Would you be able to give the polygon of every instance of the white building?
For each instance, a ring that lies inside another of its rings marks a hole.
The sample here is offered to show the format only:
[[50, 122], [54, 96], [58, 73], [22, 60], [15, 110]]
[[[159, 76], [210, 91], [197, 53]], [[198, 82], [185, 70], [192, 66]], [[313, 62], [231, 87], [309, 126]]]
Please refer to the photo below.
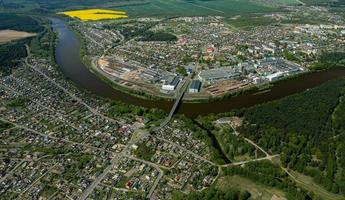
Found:
[[165, 90], [171, 91], [175, 90], [178, 85], [180, 81], [180, 80], [177, 76], [173, 76], [173, 77], [168, 78], [162, 86], [162, 89]]
[[283, 77], [284, 73], [282, 72], [278, 72], [271, 74], [266, 76], [266, 77], [270, 82], [278, 80], [282, 77]]

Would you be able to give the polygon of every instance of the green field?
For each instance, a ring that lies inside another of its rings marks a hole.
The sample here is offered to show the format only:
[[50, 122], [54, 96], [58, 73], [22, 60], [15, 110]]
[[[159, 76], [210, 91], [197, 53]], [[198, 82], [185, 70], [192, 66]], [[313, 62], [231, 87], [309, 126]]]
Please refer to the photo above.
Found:
[[243, 0], [162, 0], [120, 0], [116, 1], [102, 0], [87, 0], [83, 1], [73, 0], [52, 0], [48, 1], [44, 0], [4, 0], [4, 4], [0, 6], [0, 11], [5, 8], [5, 10], [16, 10], [29, 11], [37, 13], [54, 13], [61, 11], [76, 9], [95, 8], [107, 8], [127, 11], [130, 17], [161, 16], [185, 16], [208, 15], [212, 15], [231, 16], [240, 14], [243, 15], [250, 13], [261, 13], [281, 10], [280, 5], [292, 5], [301, 3], [297, 0], [263, 0], [259, 1]]
[[271, 200], [272, 196], [277, 195], [275, 196], [285, 197], [285, 193], [283, 191], [273, 188], [262, 185], [254, 182], [246, 178], [244, 178], [236, 175], [234, 176], [226, 176], [222, 177], [217, 181], [216, 186], [218, 188], [223, 191], [225, 191], [229, 189], [230, 188], [235, 188], [243, 190], [248, 190], [251, 195], [251, 199]]
[[121, 10], [126, 10], [130, 16], [183, 16], [208, 15], [214, 15], [229, 16], [238, 14], [257, 13], [268, 12], [273, 11], [277, 8], [261, 3], [255, 3], [248, 0], [224, 0], [202, 1], [162, 0], [151, 0], [147, 2], [149, 3], [135, 5], [115, 7]]

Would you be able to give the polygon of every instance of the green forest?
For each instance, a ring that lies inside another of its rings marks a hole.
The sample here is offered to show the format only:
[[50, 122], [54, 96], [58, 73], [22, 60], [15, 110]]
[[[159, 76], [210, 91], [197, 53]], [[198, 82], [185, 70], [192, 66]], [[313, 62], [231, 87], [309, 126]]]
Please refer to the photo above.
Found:
[[26, 39], [24, 40], [18, 41], [0, 45], [0, 73], [7, 74], [11, 72], [11, 68], [17, 65], [19, 59], [22, 58], [26, 57], [27, 54], [26, 49], [24, 45], [27, 41], [28, 43], [28, 39]]
[[345, 52], [323, 52], [320, 56], [319, 55], [318, 62], [314, 63], [311, 67], [312, 70], [321, 70], [326, 69], [339, 67], [343, 67], [345, 63]]
[[6, 13], [0, 13], [0, 30], [7, 29], [37, 33], [37, 37], [28, 38], [3, 44], [0, 44], [0, 73], [7, 74], [11, 72], [11, 69], [17, 65], [19, 60], [27, 56], [25, 44], [29, 45], [32, 53], [38, 56], [42, 57], [51, 58], [54, 51], [54, 46], [55, 34], [51, 28], [47, 28], [43, 25], [49, 23], [48, 20], [34, 19], [32, 17], [28, 16]]
[[40, 26], [38, 21], [37, 21], [31, 17], [25, 16], [9, 13], [0, 13], [0, 22], [1, 20], [0, 26], [0, 30], [5, 29], [9, 29], [13, 30], [31, 32], [36, 32], [34, 33], [40, 32], [44, 30], [44, 27]]
[[273, 154], [279, 153], [283, 166], [297, 171], [313, 177], [314, 181], [322, 186], [330, 192], [345, 194], [345, 127], [344, 123], [345, 109], [345, 103], [344, 99], [345, 91], [345, 78], [330, 81], [316, 88], [291, 96], [279, 100], [237, 111], [236, 115], [243, 118], [246, 122], [239, 128], [239, 132], [251, 139]]
[[273, 164], [269, 161], [261, 161], [259, 162], [252, 162], [247, 164], [243, 167], [239, 166], [235, 166], [227, 168], [223, 171], [223, 175], [228, 176], [239, 175], [243, 177], [247, 178], [259, 184], [271, 187], [280, 189], [284, 191], [288, 199], [299, 200], [311, 199], [315, 199], [314, 194], [308, 192], [297, 187], [295, 182], [290, 179], [286, 173], [284, 173], [278, 165]]
[[169, 33], [163, 32], [156, 32], [148, 31], [144, 33], [143, 33], [140, 38], [139, 40], [142, 41], [164, 41], [168, 42], [177, 41], [177, 37], [174, 35]]
[[[218, 143], [222, 146], [224, 154], [233, 162], [236, 156], [245, 154], [253, 156], [253, 149], [243, 144], [243, 137], [249, 138], [271, 154], [280, 154], [279, 166], [298, 172], [312, 178], [313, 182], [319, 185], [327, 191], [339, 195], [345, 195], [345, 77], [340, 79], [329, 81], [320, 86], [305, 91], [301, 93], [263, 104], [237, 110], [230, 113], [212, 114], [204, 117], [200, 117], [196, 120], [217, 138]], [[254, 182], [270, 187], [279, 189], [283, 191], [287, 194], [288, 199], [317, 199], [322, 198], [310, 191], [304, 191], [303, 187], [298, 189], [295, 182], [281, 169], [271, 162], [256, 162], [246, 164], [245, 168], [241, 167], [234, 167], [224, 168], [222, 176], [231, 176], [238, 175], [250, 179]], [[220, 127], [213, 122], [218, 118], [236, 116], [243, 119], [243, 124], [236, 129], [240, 134], [236, 140], [232, 130], [227, 126]]]

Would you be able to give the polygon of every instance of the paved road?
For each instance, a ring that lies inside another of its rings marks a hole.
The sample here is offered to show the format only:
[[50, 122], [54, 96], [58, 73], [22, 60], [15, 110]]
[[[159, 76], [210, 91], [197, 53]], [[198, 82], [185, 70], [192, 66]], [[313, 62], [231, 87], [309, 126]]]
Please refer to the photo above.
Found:
[[113, 168], [115, 164], [119, 161], [119, 159], [128, 154], [133, 143], [134, 145], [137, 141], [141, 140], [144, 135], [139, 135], [141, 136], [137, 138], [133, 138], [133, 136], [131, 139], [120, 153], [114, 156], [111, 161], [111, 164], [105, 168], [102, 174], [100, 175], [86, 188], [78, 199], [79, 200], [85, 200], [101, 182], [106, 176]]
[[23, 164], [25, 160], [23, 159], [24, 160], [20, 160], [22, 161], [18, 163], [13, 169], [0, 179], [0, 183], [1, 183], [6, 180], [6, 179], [9, 175], [13, 174], [14, 171]]
[[60, 138], [53, 136], [42, 133], [30, 128], [18, 124], [7, 120], [3, 118], [0, 118], [0, 121], [11, 124], [18, 128], [25, 130], [26, 130], [37, 135], [38, 135], [52, 139], [53, 139], [76, 145], [79, 145], [96, 150], [104, 151], [109, 153], [113, 153], [113, 152], [103, 148], [100, 148], [96, 147], [86, 144], [75, 142], [62, 138]]
[[100, 113], [95, 109], [86, 104], [83, 100], [79, 98], [65, 88], [60, 85], [54, 81], [54, 80], [38, 69], [34, 66], [29, 63], [28, 60], [30, 58], [31, 54], [28, 45], [26, 45], [26, 50], [27, 48], [28, 55], [25, 60], [26, 65], [28, 66], [39, 74], [46, 78], [47, 80], [60, 89], [70, 96], [73, 99], [79, 103], [83, 105], [92, 113], [96, 115], [104, 118], [112, 122], [118, 122]]
[[175, 143], [163, 138], [155, 136], [151, 136], [154, 137], [165, 142], [170, 144], [188, 153], [196, 158], [198, 158], [198, 159], [208, 163], [212, 165], [216, 166], [218, 165], [209, 160], [197, 154], [192, 151], [189, 150], [184, 147], [180, 146], [182, 145], [175, 144]]
[[90, 186], [86, 188], [78, 199], [81, 200], [85, 200], [93, 191], [97, 186], [106, 176], [113, 168], [114, 166], [122, 156], [122, 154], [119, 154], [115, 156], [114, 157], [111, 161], [111, 164], [104, 170], [102, 174], [97, 177], [91, 184]]
[[177, 97], [173, 106], [169, 113], [169, 114], [165, 119], [160, 125], [159, 127], [154, 128], [155, 131], [159, 130], [159, 129], [164, 127], [169, 123], [176, 111], [179, 105], [182, 100], [185, 93], [188, 88], [189, 85], [191, 81], [191, 75], [189, 75], [186, 79], [186, 80], [182, 86], [180, 87], [180, 91], [178, 91]]
[[146, 198], [149, 199], [150, 199], [152, 195], [157, 187], [159, 182], [163, 176], [164, 174], [163, 169], [162, 171], [161, 167], [166, 169], [170, 169], [163, 166], [160, 166], [154, 163], [144, 160], [128, 155], [125, 156], [129, 158], [130, 158], [130, 159], [139, 161], [153, 167], [157, 170], [158, 170], [159, 173], [157, 178], [156, 179], [154, 183], [151, 187], [149, 192]]

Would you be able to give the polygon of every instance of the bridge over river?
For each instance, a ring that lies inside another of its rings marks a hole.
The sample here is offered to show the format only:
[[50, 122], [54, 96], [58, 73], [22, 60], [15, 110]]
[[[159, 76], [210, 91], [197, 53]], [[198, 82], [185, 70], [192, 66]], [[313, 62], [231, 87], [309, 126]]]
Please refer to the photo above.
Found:
[[[168, 116], [172, 116], [177, 110], [189, 117], [195, 117], [199, 115], [206, 115], [210, 113], [220, 113], [267, 102], [300, 92], [319, 85], [329, 80], [335, 79], [340, 77], [345, 76], [345, 68], [339, 68], [312, 73], [307, 74], [288, 80], [272, 83], [272, 87], [268, 90], [264, 92], [259, 92], [255, 91], [242, 94], [238, 96], [217, 101], [198, 103], [181, 102], [184, 94], [180, 93], [181, 99], [177, 97], [175, 103], [177, 105], [181, 104], [180, 108], [167, 101], [156, 101], [141, 99], [115, 89], [111, 87], [100, 79], [87, 68], [82, 62], [80, 58], [80, 44], [75, 34], [66, 26], [62, 20], [58, 19], [52, 19], [52, 23], [54, 30], [58, 32], [58, 42], [56, 46], [55, 53], [56, 60], [66, 78], [74, 82], [81, 88], [87, 89], [93, 93], [110, 99], [148, 108], [158, 108], [170, 112]], [[171, 118], [165, 119], [169, 122]]]
[[191, 81], [191, 75], [189, 75], [186, 79], [182, 86], [180, 88], [176, 95], [176, 98], [172, 108], [171, 109], [168, 116], [165, 119], [161, 124], [158, 128], [157, 126], [155, 130], [162, 128], [168, 124], [177, 110], [189, 85]]

